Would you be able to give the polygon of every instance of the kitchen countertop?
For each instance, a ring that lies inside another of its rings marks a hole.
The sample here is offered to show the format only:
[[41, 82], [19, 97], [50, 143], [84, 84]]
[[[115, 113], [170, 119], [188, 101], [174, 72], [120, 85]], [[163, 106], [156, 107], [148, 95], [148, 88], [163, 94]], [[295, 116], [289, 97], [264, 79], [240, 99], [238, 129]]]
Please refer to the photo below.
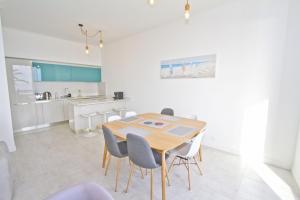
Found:
[[43, 100], [39, 100], [28, 102], [22, 102], [14, 103], [14, 105], [21, 105], [36, 104], [47, 103], [52, 102], [66, 100], [62, 98], [60, 99], [55, 99]]
[[[23, 102], [14, 103], [14, 105], [23, 105], [34, 104], [47, 103], [51, 102], [67, 100], [68, 101], [71, 103], [76, 104], [83, 104], [87, 103], [89, 104], [93, 102], [94, 101], [107, 101], [109, 100], [114, 101], [113, 98], [111, 98], [101, 95], [96, 95], [94, 96], [90, 96], [74, 97], [56, 98], [45, 100], [37, 100], [33, 101]], [[89, 103], [87, 102], [92, 101]]]
[[68, 101], [75, 106], [85, 106], [99, 104], [108, 103], [112, 103], [121, 101], [125, 101], [129, 99], [128, 98], [116, 100], [112, 99], [114, 98], [108, 97], [105, 97], [101, 98], [95, 98], [79, 99], [73, 99]]

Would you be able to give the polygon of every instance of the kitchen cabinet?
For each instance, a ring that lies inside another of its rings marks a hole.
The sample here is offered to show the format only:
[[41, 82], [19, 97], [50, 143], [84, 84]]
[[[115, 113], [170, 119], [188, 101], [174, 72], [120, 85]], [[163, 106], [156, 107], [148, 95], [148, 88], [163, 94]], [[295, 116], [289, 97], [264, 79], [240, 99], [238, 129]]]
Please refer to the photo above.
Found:
[[69, 120], [69, 102], [66, 100], [64, 100], [63, 103], [64, 116], [64, 120], [67, 120], [65, 121]]
[[35, 104], [36, 114], [36, 125], [40, 125], [45, 124], [44, 111], [43, 104], [39, 103], [37, 104]]
[[28, 103], [30, 104], [18, 105], [13, 105], [12, 108], [12, 116], [13, 126], [14, 130], [22, 130], [27, 127], [32, 127], [36, 126], [37, 122], [37, 119], [36, 108], [35, 104], [32, 104]]
[[77, 67], [73, 67], [71, 71], [71, 76], [72, 81], [85, 82], [100, 82], [101, 80], [101, 70], [98, 68], [93, 68]]
[[93, 67], [83, 67], [66, 65], [54, 64], [32, 62], [34, 82], [35, 80], [36, 82], [43, 81], [58, 81], [79, 82], [101, 82], [101, 68]]
[[51, 123], [67, 121], [68, 119], [68, 108], [66, 108], [68, 104], [66, 100], [53, 100], [51, 101], [41, 102], [19, 103], [13, 105], [12, 110], [13, 128], [15, 132], [23, 131], [32, 129], [40, 127], [44, 125], [51, 124]]
[[44, 120], [44, 124], [48, 124], [56, 122], [65, 121], [64, 106], [64, 101], [62, 100], [58, 100], [56, 101], [52, 101], [45, 103], [43, 103], [43, 110]]

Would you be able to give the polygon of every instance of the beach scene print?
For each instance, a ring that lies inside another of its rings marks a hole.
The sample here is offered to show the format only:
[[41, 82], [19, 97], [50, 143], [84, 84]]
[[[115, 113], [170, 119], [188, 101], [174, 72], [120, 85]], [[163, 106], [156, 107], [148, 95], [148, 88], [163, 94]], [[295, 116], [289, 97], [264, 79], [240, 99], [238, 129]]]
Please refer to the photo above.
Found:
[[214, 53], [213, 55], [209, 55], [194, 57], [178, 59], [167, 60], [161, 61], [161, 78], [163, 79], [178, 78], [214, 78], [215, 76], [216, 62], [216, 56]]

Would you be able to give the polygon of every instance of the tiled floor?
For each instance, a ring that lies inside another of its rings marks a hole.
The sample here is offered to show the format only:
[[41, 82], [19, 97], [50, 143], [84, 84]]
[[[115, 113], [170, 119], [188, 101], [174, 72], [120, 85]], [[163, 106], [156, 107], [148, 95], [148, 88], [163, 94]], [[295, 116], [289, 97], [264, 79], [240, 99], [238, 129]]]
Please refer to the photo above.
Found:
[[[115, 171], [111, 167], [107, 177], [104, 176], [104, 171], [100, 166], [102, 158], [103, 140], [102, 136], [98, 136], [93, 138], [85, 138], [75, 135], [68, 129], [67, 125], [63, 125], [29, 134], [16, 136], [17, 150], [12, 156], [12, 160], [15, 189], [14, 200], [37, 200], [44, 199], [49, 195], [66, 187], [79, 183], [87, 181], [94, 181], [105, 187], [113, 196], [116, 200], [120, 199], [137, 200], [149, 199], [149, 176], [142, 180], [139, 173], [136, 172], [131, 186], [127, 195], [123, 191], [125, 188], [128, 175], [128, 160], [122, 161], [122, 167], [121, 178], [118, 192], [114, 192], [114, 176]], [[171, 175], [171, 186], [167, 188], [167, 199], [172, 200], [180, 200], [184, 199], [199, 200], [275, 200], [279, 199], [296, 200], [300, 200], [300, 193], [291, 175], [288, 171], [264, 165], [255, 170], [248, 166], [242, 163], [239, 157], [222, 152], [209, 148], [204, 148], [203, 152], [204, 156], [204, 161], [202, 162], [203, 176], [199, 176], [198, 172], [196, 168], [192, 171], [192, 191], [188, 191], [187, 186], [187, 174], [186, 169], [182, 167], [174, 169]], [[160, 170], [154, 171], [155, 181], [155, 199], [161, 199]]]

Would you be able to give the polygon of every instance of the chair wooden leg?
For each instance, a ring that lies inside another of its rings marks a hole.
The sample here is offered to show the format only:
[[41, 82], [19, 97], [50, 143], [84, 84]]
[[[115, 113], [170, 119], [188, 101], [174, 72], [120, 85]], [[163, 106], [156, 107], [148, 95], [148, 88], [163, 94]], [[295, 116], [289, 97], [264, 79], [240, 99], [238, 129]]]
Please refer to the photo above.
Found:
[[118, 186], [118, 182], [119, 178], [120, 166], [121, 160], [119, 157], [116, 161], [116, 179], [115, 188], [115, 192], [117, 192]]
[[104, 145], [103, 158], [102, 164], [102, 168], [106, 168], [105, 167], [107, 156], [107, 148], [105, 143]]
[[139, 167], [141, 174], [142, 179], [144, 179], [144, 177], [143, 172], [141, 167]]
[[179, 160], [178, 165], [180, 165], [182, 160], [180, 157]]
[[150, 181], [151, 179], [150, 188], [150, 199], [153, 200], [153, 171], [151, 168], [150, 173], [150, 177], [151, 175]]
[[189, 190], [191, 190], [191, 181], [190, 178], [191, 180], [190, 175], [190, 167], [189, 160], [187, 160], [187, 164], [188, 176], [189, 186]]
[[171, 163], [170, 167], [169, 167], [168, 171], [169, 173], [172, 169], [174, 165], [174, 163], [177, 158], [177, 156], [175, 156]]
[[170, 180], [168, 174], [168, 170], [166, 168], [165, 172], [166, 170], [166, 176], [168, 184], [169, 187], [170, 185]]
[[111, 159], [111, 155], [109, 154], [108, 153], [108, 158], [106, 167], [105, 172], [105, 177], [107, 174], [110, 163]]
[[203, 174], [201, 170], [200, 166], [196, 158], [195, 157], [193, 158], [196, 164], [200, 174], [202, 177]]
[[200, 145], [198, 153], [200, 163], [201, 161], [202, 163], [202, 145]]
[[127, 185], [125, 191], [126, 194], [128, 191], [129, 186], [131, 181], [132, 175], [134, 171], [134, 167], [135, 167], [133, 163], [131, 163], [130, 167], [130, 171], [128, 180]]
[[148, 170], [146, 168], [146, 172], [145, 174], [147, 177], [148, 173]]

